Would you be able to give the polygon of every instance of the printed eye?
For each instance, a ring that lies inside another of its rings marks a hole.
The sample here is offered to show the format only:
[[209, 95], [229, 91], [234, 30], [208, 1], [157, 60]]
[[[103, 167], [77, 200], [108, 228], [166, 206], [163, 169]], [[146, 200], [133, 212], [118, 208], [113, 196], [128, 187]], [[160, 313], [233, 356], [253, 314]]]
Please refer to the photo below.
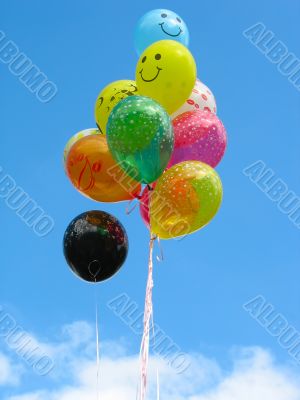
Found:
[[166, 18], [167, 16], [167, 14], [163, 13], [161, 15], [162, 18]]
[[182, 22], [180, 18], [178, 17], [176, 18], [179, 23], [181, 23]]
[[92, 170], [95, 172], [99, 172], [101, 168], [101, 163], [99, 162], [95, 162], [92, 167]]
[[137, 91], [137, 87], [135, 85], [131, 84], [130, 85], [132, 92], [136, 92]]
[[98, 104], [99, 108], [102, 104], [104, 99], [102, 98], [104, 97], [101, 97], [98, 99], [99, 105]]
[[160, 54], [156, 54], [155, 57], [156, 60], [160, 60], [161, 59], [161, 55]]
[[147, 57], [145, 55], [142, 60], [142, 64], [143, 63], [145, 62]]

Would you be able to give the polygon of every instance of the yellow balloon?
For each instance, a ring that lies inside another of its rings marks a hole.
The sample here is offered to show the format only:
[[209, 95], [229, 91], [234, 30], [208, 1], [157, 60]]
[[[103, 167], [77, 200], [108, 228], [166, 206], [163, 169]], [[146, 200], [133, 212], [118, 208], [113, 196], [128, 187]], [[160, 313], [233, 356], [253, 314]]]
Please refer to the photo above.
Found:
[[136, 67], [136, 79], [138, 90], [140, 95], [144, 95], [152, 98], [156, 100], [171, 114], [177, 110], [188, 98], [195, 84], [197, 74], [195, 61], [192, 55], [188, 49], [180, 43], [172, 40], [163, 40], [154, 43], [147, 48], [141, 56]]
[[169, 169], [159, 178], [155, 187], [150, 197], [150, 220], [151, 232], [163, 239], [167, 239], [185, 235], [192, 233], [208, 224], [218, 211], [222, 200], [222, 183], [216, 171], [207, 164], [197, 161], [186, 161], [181, 163], [176, 164]]
[[102, 90], [98, 96], [95, 106], [95, 117], [98, 127], [103, 134], [106, 134], [106, 125], [110, 114], [113, 108], [123, 99], [129, 96], [138, 94], [138, 90], [135, 81], [131, 80], [120, 80], [111, 83]]

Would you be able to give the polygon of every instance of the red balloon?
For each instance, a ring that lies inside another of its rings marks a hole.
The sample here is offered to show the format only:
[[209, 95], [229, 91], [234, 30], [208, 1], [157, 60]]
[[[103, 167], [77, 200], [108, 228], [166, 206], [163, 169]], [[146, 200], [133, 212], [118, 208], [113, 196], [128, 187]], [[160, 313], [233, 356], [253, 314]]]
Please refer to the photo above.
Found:
[[140, 214], [142, 218], [143, 221], [148, 228], [150, 228], [150, 224], [149, 205], [150, 196], [152, 189], [151, 191], [150, 187], [146, 186], [143, 191], [141, 195], [140, 202], [140, 206], [139, 204], [140, 210]]

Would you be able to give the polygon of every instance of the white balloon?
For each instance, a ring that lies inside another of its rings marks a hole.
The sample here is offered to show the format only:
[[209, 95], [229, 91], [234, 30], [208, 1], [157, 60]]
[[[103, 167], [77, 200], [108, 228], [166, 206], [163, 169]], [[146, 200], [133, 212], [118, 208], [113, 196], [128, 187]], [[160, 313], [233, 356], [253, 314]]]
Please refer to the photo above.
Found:
[[171, 116], [172, 119], [176, 118], [179, 115], [185, 112], [190, 111], [194, 111], [198, 109], [203, 110], [207, 110], [212, 112], [216, 115], [217, 109], [215, 98], [211, 91], [207, 86], [197, 79], [194, 87], [189, 97], [183, 105], [175, 112]]

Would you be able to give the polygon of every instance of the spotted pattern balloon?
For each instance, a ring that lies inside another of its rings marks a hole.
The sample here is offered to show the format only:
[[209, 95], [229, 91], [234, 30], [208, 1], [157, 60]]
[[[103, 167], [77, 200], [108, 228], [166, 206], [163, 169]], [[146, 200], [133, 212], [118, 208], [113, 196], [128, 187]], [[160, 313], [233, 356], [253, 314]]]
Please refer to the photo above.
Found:
[[179, 115], [183, 113], [188, 111], [205, 110], [212, 112], [216, 114], [217, 108], [215, 98], [213, 94], [209, 88], [203, 83], [198, 79], [197, 79], [194, 87], [189, 97], [186, 101], [176, 112], [172, 114], [171, 118], [174, 119]]
[[186, 161], [173, 166], [162, 175], [158, 180], [155, 188], [151, 194], [150, 203], [150, 223], [152, 233], [163, 239], [167, 239], [189, 234], [198, 230], [208, 224], [218, 211], [222, 200], [222, 186], [221, 181], [216, 171], [206, 164], [198, 161]]
[[169, 39], [177, 41], [188, 47], [189, 39], [189, 34], [188, 29], [185, 23], [179, 15], [172, 11], [164, 9], [155, 9], [145, 14], [138, 22], [135, 32], [135, 46], [138, 54], [140, 55], [148, 46], [157, 41]]
[[162, 173], [169, 161], [173, 150], [174, 138], [172, 125], [169, 117], [166, 111], [155, 101], [147, 97], [141, 96], [132, 96], [121, 101], [113, 110], [109, 118], [107, 126], [107, 137], [108, 145], [113, 157], [117, 161], [119, 166], [125, 170], [131, 177], [140, 182], [146, 183], [150, 183], [156, 180]]
[[220, 119], [214, 114], [208, 111], [199, 110], [184, 113], [180, 115], [173, 120], [174, 138], [175, 138], [174, 149], [168, 168], [175, 164], [182, 162], [182, 161], [195, 160], [204, 162], [212, 167], [216, 167], [223, 157], [226, 147], [227, 140], [226, 131]]

